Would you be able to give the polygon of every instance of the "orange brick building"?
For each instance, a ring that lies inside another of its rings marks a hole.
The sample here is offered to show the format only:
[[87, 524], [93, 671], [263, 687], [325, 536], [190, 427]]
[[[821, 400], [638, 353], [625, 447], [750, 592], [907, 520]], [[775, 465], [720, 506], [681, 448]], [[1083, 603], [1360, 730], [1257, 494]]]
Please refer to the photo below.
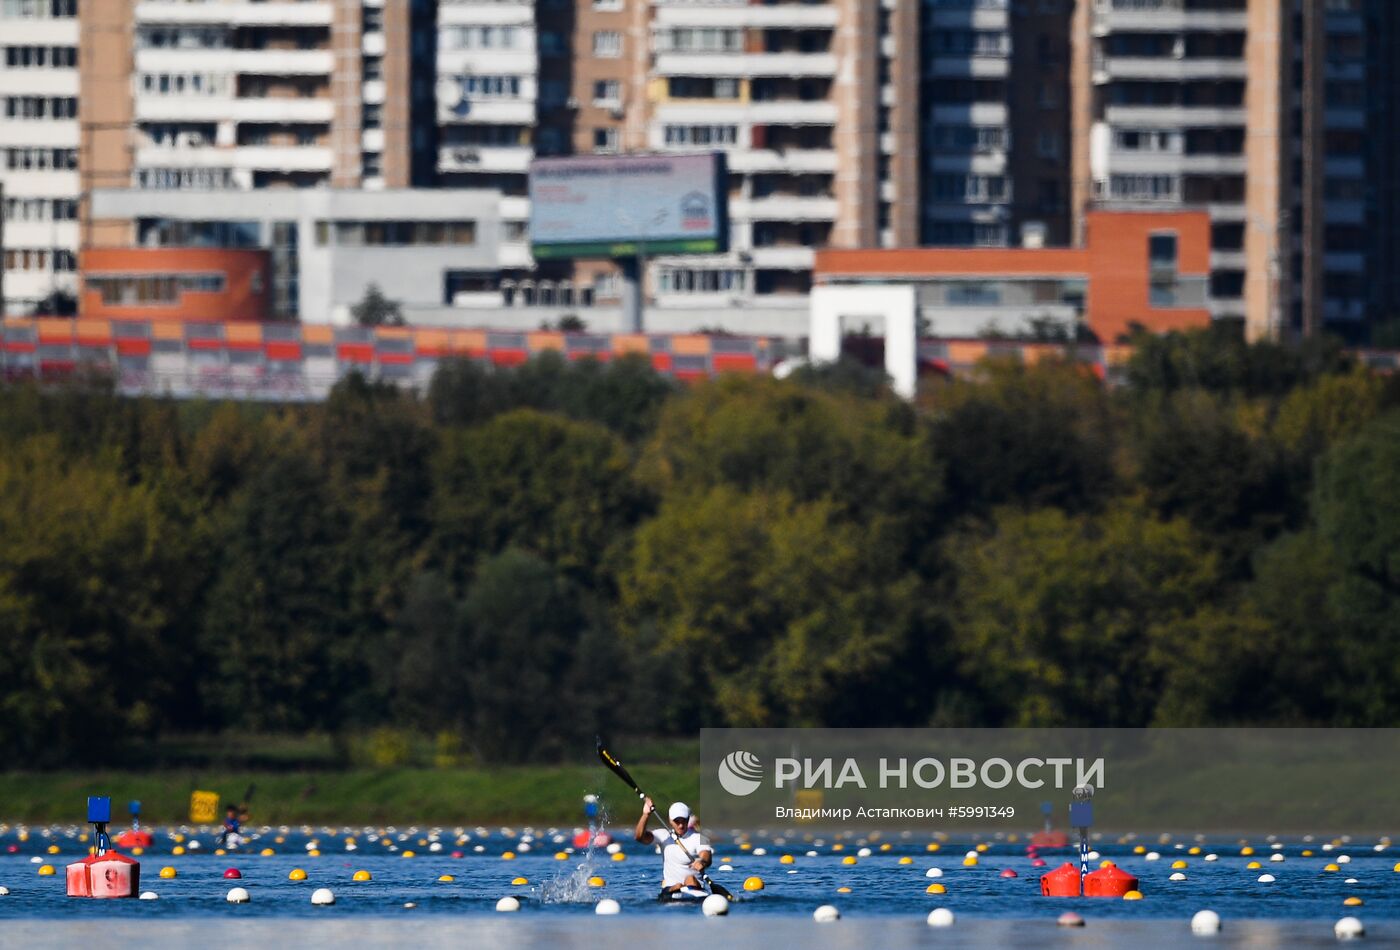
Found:
[[83, 281], [78, 306], [81, 317], [93, 319], [144, 319], [189, 322], [262, 321], [269, 318], [270, 282], [269, 253], [259, 249], [185, 248], [89, 248], [81, 252], [80, 267]]
[[828, 249], [817, 251], [815, 272], [818, 285], [912, 285], [917, 289], [919, 310], [933, 336], [972, 337], [998, 331], [1014, 335], [1035, 319], [1082, 323], [1103, 343], [1117, 343], [1135, 324], [1156, 333], [1207, 325], [1211, 320], [1208, 297], [1212, 227], [1207, 212], [1139, 212], [1099, 211], [1088, 214], [1084, 246], [1069, 248], [998, 248]]

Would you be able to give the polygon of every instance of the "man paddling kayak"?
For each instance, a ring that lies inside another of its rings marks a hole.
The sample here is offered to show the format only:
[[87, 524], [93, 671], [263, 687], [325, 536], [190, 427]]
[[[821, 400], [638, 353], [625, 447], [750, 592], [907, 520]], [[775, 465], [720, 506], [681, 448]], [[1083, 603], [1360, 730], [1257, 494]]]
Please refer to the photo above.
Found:
[[672, 803], [668, 813], [669, 829], [652, 831], [647, 828], [647, 819], [655, 810], [651, 797], [646, 797], [634, 834], [635, 840], [642, 844], [654, 843], [662, 847], [663, 863], [662, 895], [673, 894], [684, 889], [701, 889], [701, 877], [712, 862], [713, 848], [706, 837], [690, 827], [691, 811], [687, 805], [681, 802]]

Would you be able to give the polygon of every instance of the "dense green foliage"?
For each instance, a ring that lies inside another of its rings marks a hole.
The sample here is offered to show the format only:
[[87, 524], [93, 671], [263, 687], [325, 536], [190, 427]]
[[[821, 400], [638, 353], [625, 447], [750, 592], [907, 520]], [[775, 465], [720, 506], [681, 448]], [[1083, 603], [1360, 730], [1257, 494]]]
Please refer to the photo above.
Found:
[[555, 357], [503, 372], [468, 362], [446, 365], [422, 398], [350, 377], [323, 404], [287, 407], [120, 399], [99, 388], [0, 389], [0, 754], [36, 767], [103, 759], [155, 736], [220, 731], [375, 736], [387, 763], [412, 736], [429, 737], [443, 762], [545, 760], [585, 746], [596, 728], [679, 734], [704, 725], [1191, 725], [1237, 723], [1395, 725], [1400, 716], [1400, 411], [1396, 388], [1327, 348], [1252, 347], [1212, 331], [1140, 341], [1122, 387], [1107, 387], [1080, 364], [990, 362], [972, 379], [929, 388], [916, 406], [902, 403], [858, 371], [808, 371], [786, 381], [735, 377], [679, 388], [637, 360], [571, 364]]

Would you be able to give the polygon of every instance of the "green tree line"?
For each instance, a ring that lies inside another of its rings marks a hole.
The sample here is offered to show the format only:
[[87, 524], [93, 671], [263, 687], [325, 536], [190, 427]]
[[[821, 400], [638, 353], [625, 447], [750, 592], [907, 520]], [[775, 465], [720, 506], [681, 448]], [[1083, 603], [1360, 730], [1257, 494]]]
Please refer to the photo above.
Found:
[[1400, 722], [1400, 387], [1328, 346], [1249, 345], [1216, 330], [1141, 339], [1117, 386], [1072, 360], [988, 361], [969, 380], [928, 382], [914, 405], [893, 398], [877, 376], [845, 364], [780, 380], [735, 376], [679, 387], [640, 360], [570, 363], [548, 356], [511, 370], [448, 362], [421, 396], [347, 377], [323, 404], [282, 406], [119, 398], [101, 385], [0, 387], [0, 751], [11, 764], [45, 766], [102, 760], [137, 740], [200, 732], [357, 734], [385, 728], [438, 737], [484, 762], [552, 759], [586, 743], [599, 728], [678, 735], [702, 726], [1388, 724]]

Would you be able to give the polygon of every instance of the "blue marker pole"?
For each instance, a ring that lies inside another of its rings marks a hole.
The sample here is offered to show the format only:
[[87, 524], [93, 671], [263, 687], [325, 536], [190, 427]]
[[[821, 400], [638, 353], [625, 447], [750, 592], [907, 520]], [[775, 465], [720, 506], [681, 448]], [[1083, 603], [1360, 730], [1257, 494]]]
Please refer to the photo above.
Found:
[[111, 849], [111, 844], [106, 829], [111, 820], [111, 800], [109, 796], [89, 796], [88, 801], [88, 811], [87, 820], [95, 826], [95, 846], [97, 855], [101, 856]]
[[1075, 788], [1072, 793], [1073, 800], [1070, 806], [1070, 824], [1078, 830], [1080, 849], [1080, 876], [1082, 893], [1083, 880], [1088, 871], [1089, 829], [1093, 824], [1092, 798], [1095, 790], [1091, 785], [1084, 785]]

